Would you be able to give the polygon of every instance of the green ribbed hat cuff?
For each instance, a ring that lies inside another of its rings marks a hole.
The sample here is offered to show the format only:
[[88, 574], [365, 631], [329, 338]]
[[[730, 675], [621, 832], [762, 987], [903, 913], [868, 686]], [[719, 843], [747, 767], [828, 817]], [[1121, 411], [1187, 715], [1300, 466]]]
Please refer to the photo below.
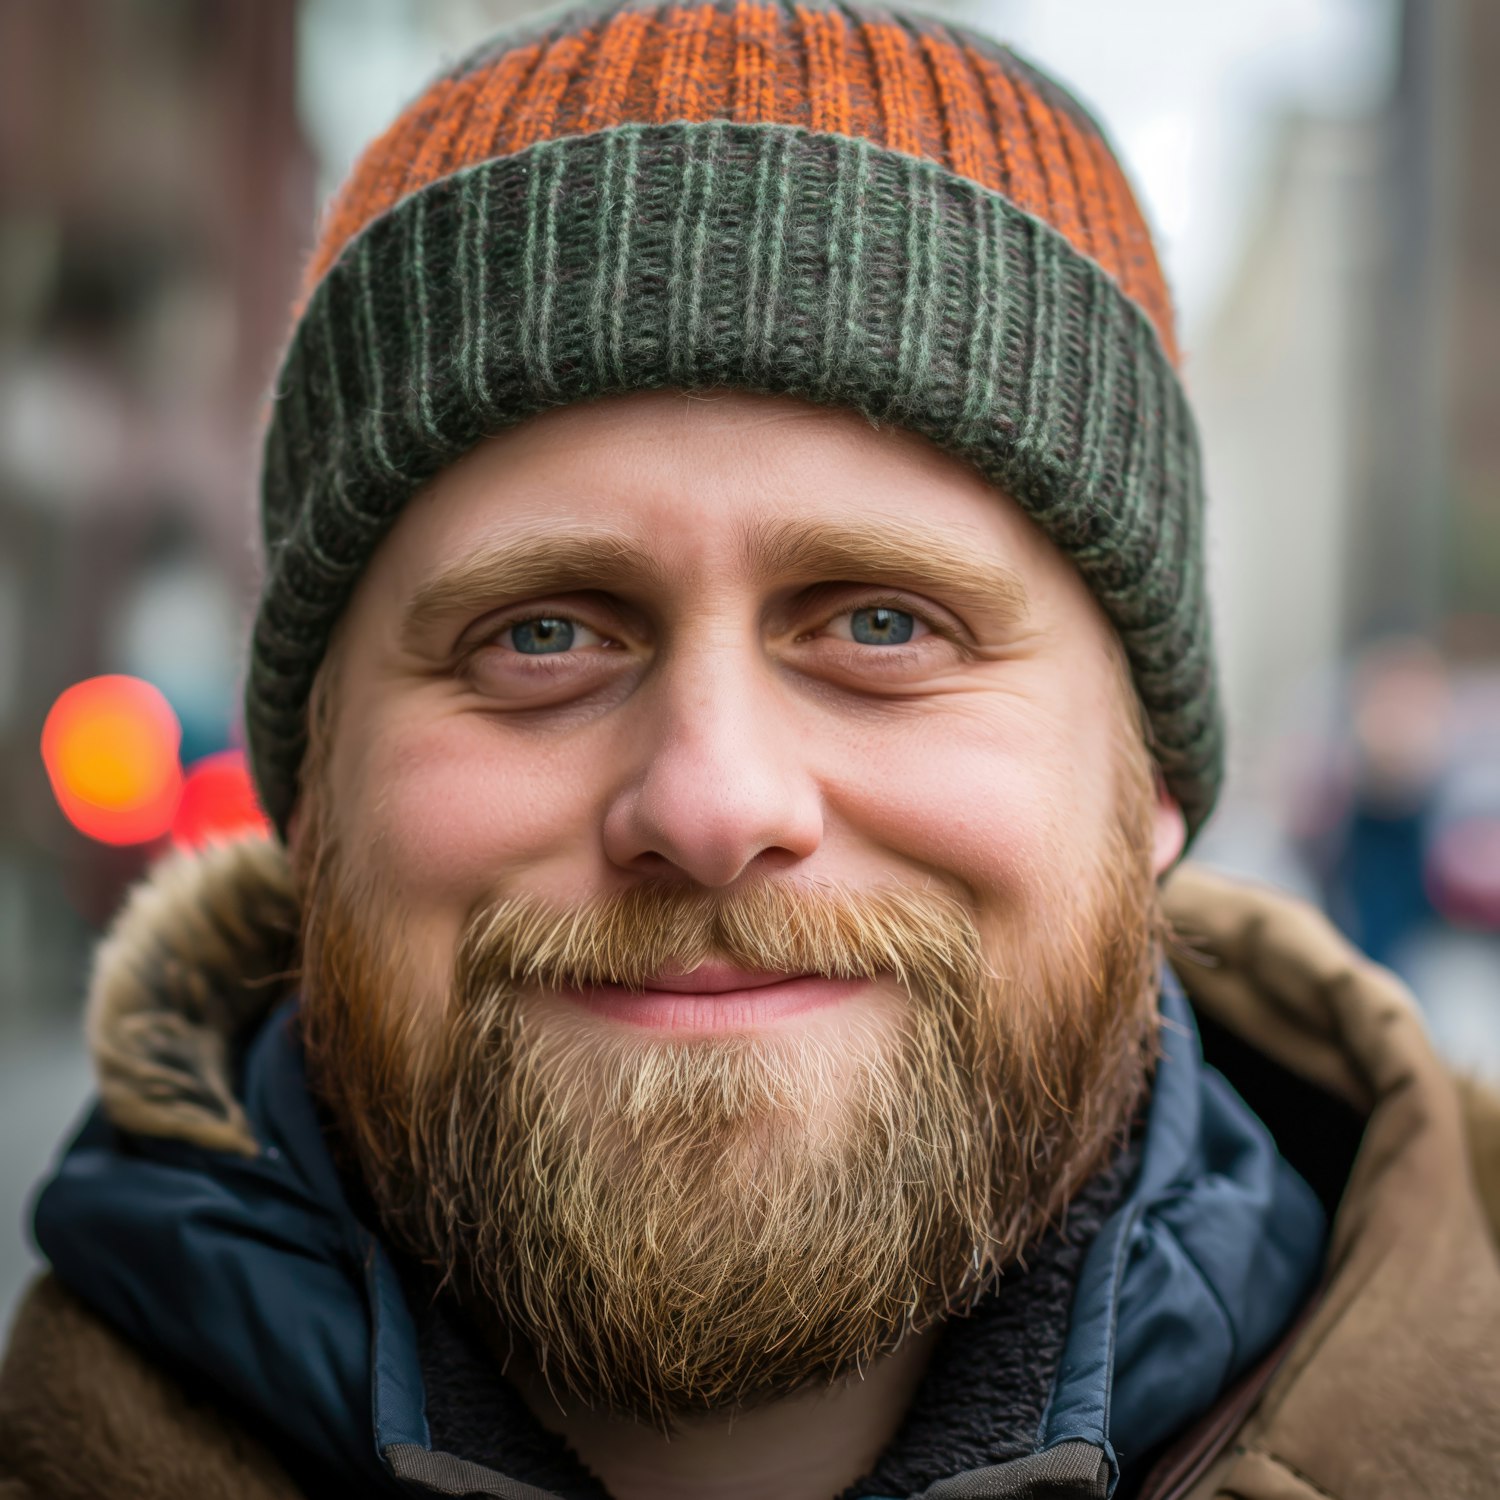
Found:
[[846, 405], [921, 433], [1009, 492], [1077, 567], [1122, 638], [1166, 779], [1194, 833], [1212, 808], [1222, 774], [1222, 732], [1203, 570], [1201, 469], [1194, 424], [1181, 387], [1147, 318], [1098, 266], [1009, 200], [935, 164], [851, 139], [789, 126], [713, 122], [621, 127], [539, 144], [448, 177], [409, 197], [358, 235], [309, 299], [280, 373], [266, 444], [262, 499], [267, 570], [251, 645], [245, 716], [252, 764], [266, 811], [284, 831], [306, 743], [308, 694], [337, 619], [380, 540], [415, 489], [485, 436], [549, 407], [631, 389], [736, 387]]

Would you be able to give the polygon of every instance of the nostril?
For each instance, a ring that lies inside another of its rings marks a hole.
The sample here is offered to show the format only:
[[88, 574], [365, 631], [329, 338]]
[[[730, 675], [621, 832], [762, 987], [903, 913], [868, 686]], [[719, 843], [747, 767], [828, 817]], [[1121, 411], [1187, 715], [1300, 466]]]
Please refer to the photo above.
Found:
[[774, 846], [763, 850], [753, 858], [751, 864], [767, 870], [781, 871], [802, 863], [803, 856], [790, 849], [780, 846]]
[[673, 861], [663, 854], [653, 850], [644, 850], [635, 856], [633, 862], [637, 868], [653, 873], [662, 873], [676, 869]]

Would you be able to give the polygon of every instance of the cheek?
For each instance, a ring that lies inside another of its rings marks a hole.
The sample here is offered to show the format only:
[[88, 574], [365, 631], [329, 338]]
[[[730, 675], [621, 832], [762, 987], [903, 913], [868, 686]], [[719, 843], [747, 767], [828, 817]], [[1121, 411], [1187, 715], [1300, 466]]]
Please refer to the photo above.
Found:
[[964, 882], [978, 895], [1034, 902], [1088, 870], [1113, 817], [1115, 779], [1106, 718], [1089, 689], [1043, 696], [974, 697], [966, 703], [923, 713], [884, 737], [844, 746], [829, 794], [851, 826], [897, 854]]
[[363, 849], [409, 914], [442, 925], [452, 945], [474, 905], [494, 897], [498, 876], [521, 876], [544, 861], [588, 847], [587, 789], [581, 786], [578, 758], [504, 732], [479, 717], [438, 713], [394, 715], [371, 732], [349, 770], [344, 801], [359, 841], [349, 847]]

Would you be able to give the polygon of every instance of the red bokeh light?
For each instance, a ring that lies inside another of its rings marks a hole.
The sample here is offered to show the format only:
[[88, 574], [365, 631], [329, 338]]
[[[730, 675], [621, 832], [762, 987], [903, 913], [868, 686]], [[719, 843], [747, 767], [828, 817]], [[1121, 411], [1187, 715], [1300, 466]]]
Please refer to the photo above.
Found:
[[257, 800], [244, 752], [232, 749], [197, 760], [187, 771], [170, 833], [175, 845], [193, 848], [254, 833], [269, 832], [269, 824]]

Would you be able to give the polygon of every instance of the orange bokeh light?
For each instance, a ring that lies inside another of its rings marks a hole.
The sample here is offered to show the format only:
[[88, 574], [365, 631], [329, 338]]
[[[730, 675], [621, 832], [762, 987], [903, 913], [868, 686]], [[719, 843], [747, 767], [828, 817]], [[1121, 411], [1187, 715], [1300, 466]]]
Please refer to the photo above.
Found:
[[202, 758], [187, 770], [181, 796], [171, 828], [173, 844], [196, 848], [205, 844], [269, 830], [269, 823], [259, 805], [243, 751], [229, 750]]
[[178, 758], [181, 732], [177, 717], [162, 693], [148, 682], [128, 676], [112, 675], [84, 680], [63, 691], [47, 715], [41, 738], [42, 757], [57, 801], [68, 821], [84, 835], [112, 846], [149, 842], [168, 832], [180, 798], [182, 777]]

